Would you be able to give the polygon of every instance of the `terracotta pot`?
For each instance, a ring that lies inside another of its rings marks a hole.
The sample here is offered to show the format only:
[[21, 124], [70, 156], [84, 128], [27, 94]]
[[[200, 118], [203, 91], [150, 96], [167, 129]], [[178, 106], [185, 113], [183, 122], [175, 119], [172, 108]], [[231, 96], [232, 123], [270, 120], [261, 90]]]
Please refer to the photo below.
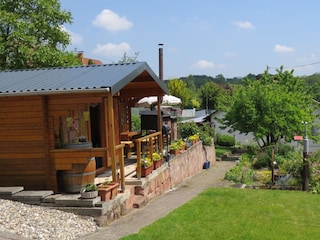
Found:
[[104, 184], [100, 184], [98, 187], [98, 194], [101, 198], [102, 201], [107, 201], [112, 199], [116, 197], [117, 196], [119, 183], [115, 182], [110, 182], [112, 183]]
[[161, 159], [157, 161], [153, 161], [153, 169], [155, 170], [161, 166], [162, 164], [162, 157]]
[[141, 167], [141, 177], [145, 177], [152, 173], [153, 169], [153, 165], [152, 165], [148, 167]]
[[177, 149], [173, 150], [170, 150], [170, 154], [174, 154], [175, 155], [179, 154], [180, 150], [181, 149]]

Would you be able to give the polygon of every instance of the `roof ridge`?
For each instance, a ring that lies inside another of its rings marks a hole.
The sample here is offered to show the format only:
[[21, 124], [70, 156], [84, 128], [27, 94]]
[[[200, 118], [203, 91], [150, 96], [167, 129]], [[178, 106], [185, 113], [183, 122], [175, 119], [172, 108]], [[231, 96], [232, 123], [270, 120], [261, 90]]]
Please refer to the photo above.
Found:
[[85, 65], [69, 66], [58, 66], [54, 67], [38, 68], [33, 68], [19, 69], [15, 69], [1, 70], [0, 72], [16, 72], [33, 71], [49, 70], [60, 69], [68, 69], [85, 68], [89, 68], [105, 66], [110, 66], [127, 65], [133, 65], [139, 63], [145, 63], [143, 62], [133, 62], [131, 63], [118, 63], [100, 64]]

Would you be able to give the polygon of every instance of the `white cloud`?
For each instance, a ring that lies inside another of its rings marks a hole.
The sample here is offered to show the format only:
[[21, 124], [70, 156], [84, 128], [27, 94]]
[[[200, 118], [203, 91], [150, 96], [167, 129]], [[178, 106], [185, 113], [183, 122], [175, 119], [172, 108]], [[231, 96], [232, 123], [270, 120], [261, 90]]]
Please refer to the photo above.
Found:
[[92, 23], [96, 26], [101, 27], [109, 31], [115, 32], [116, 31], [126, 30], [132, 27], [133, 25], [134, 24], [125, 18], [127, 17], [122, 16], [122, 17], [108, 9], [104, 9], [100, 14], [96, 16]]
[[233, 23], [241, 29], [255, 29], [255, 27], [252, 23], [248, 21], [243, 21], [241, 22], [237, 21], [239, 22], [235, 22]]
[[67, 29], [63, 26], [61, 26], [61, 29], [69, 34], [71, 39], [71, 44], [81, 44], [83, 40], [82, 36], [71, 31]]
[[290, 47], [284, 45], [276, 44], [274, 48], [274, 52], [285, 53], [294, 52], [295, 50], [294, 48]]
[[206, 69], [210, 68], [214, 68], [215, 66], [216, 65], [212, 62], [205, 60], [200, 60], [195, 63], [193, 65], [194, 68]]
[[102, 45], [101, 44], [97, 44], [96, 48], [93, 51], [94, 54], [102, 56], [123, 56], [124, 53], [129, 53], [131, 50], [131, 48], [129, 44], [125, 42], [121, 42], [123, 43], [117, 44], [110, 43]]

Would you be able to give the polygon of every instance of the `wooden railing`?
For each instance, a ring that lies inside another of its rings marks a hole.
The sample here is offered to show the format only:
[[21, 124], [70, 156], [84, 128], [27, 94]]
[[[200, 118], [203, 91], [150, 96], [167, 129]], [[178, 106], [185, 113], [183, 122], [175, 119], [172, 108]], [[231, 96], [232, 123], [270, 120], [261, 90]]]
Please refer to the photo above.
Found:
[[124, 164], [124, 149], [125, 145], [123, 144], [118, 144], [120, 145], [116, 145], [115, 148], [116, 151], [119, 150], [119, 160], [120, 176], [120, 183], [121, 191], [123, 192], [125, 189], [125, 181]]
[[141, 179], [141, 163], [142, 155], [146, 153], [143, 151], [142, 150], [142, 145], [143, 143], [147, 144], [144, 146], [148, 146], [148, 151], [146, 151], [149, 156], [149, 157], [152, 161], [152, 153], [154, 152], [154, 148], [156, 148], [159, 152], [161, 151], [162, 153], [162, 132], [157, 132], [142, 137], [135, 140], [136, 144], [137, 164], [137, 178], [140, 179]]

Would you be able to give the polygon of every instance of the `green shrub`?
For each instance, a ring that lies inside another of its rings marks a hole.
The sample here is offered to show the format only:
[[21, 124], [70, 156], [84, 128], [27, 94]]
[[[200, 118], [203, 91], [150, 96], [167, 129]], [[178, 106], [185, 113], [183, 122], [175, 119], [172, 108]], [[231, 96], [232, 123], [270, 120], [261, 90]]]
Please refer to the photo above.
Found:
[[199, 133], [200, 140], [202, 141], [203, 145], [209, 146], [213, 144], [212, 138], [213, 139], [210, 135], [202, 131]]
[[194, 122], [189, 122], [185, 123], [179, 123], [178, 128], [179, 133], [177, 134], [183, 139], [188, 139], [189, 137], [197, 134], [204, 145], [205, 145], [209, 146], [213, 144], [212, 139], [214, 136], [214, 128], [211, 127], [209, 123], [205, 123], [201, 126], [199, 126]]
[[179, 123], [178, 125], [178, 129], [180, 138], [184, 139], [195, 134], [198, 134], [200, 131], [200, 129], [198, 125], [194, 122], [189, 122], [185, 123]]
[[258, 145], [254, 144], [251, 144], [247, 145], [243, 145], [243, 148], [247, 150], [247, 154], [248, 153], [252, 155], [257, 155], [260, 150], [260, 147]]
[[217, 136], [216, 143], [217, 144], [221, 146], [234, 146], [235, 144], [235, 140], [234, 136], [228, 135], [222, 135], [218, 134]]
[[141, 126], [141, 119], [139, 115], [133, 114], [132, 113], [131, 120], [132, 126], [132, 130], [135, 131], [140, 130]]
[[236, 182], [234, 183], [239, 183], [248, 184], [248, 185], [253, 183], [254, 171], [248, 167], [239, 165], [237, 165], [226, 172], [225, 177], [226, 180]]
[[243, 154], [241, 157], [240, 161], [237, 165], [226, 172], [225, 177], [226, 180], [232, 181], [236, 183], [240, 183], [247, 184], [249, 185], [253, 183], [254, 177], [254, 172], [251, 168], [250, 166], [251, 156], [247, 154]]
[[252, 163], [252, 167], [255, 169], [268, 168], [271, 166], [271, 157], [268, 153], [264, 152], [263, 152], [259, 154], [254, 158], [254, 159]]
[[210, 123], [206, 123], [208, 122], [204, 123], [203, 124], [201, 128], [201, 130], [202, 132], [207, 134], [210, 138], [214, 138], [215, 134], [215, 129], [212, 127], [211, 127]]

